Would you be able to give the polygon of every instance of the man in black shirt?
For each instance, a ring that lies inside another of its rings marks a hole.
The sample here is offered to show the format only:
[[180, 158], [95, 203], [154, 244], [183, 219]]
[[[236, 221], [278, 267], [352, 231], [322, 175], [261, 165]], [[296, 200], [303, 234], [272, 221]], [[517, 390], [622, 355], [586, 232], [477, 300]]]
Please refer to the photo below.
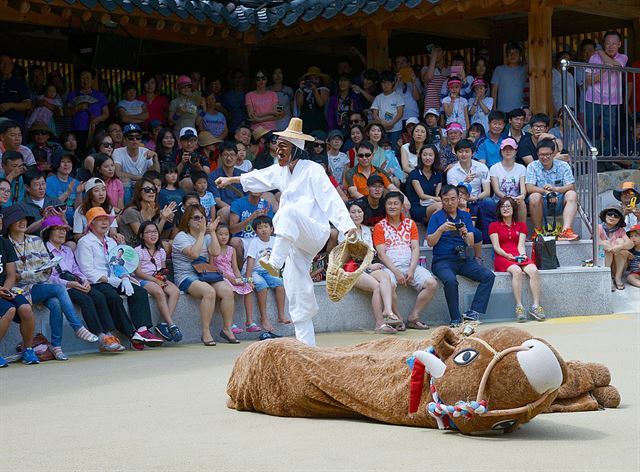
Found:
[[383, 199], [384, 189], [385, 191], [383, 179], [378, 175], [372, 175], [367, 179], [368, 195], [360, 198], [355, 201], [359, 202], [365, 209], [365, 215], [363, 224], [367, 226], [372, 227], [381, 220], [385, 218], [386, 214]]

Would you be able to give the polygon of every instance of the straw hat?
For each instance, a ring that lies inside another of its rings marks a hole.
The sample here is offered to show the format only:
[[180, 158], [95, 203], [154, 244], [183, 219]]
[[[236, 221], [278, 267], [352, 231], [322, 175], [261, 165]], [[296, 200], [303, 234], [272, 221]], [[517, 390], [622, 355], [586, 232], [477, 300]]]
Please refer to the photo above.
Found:
[[255, 142], [259, 141], [259, 140], [270, 132], [270, 131], [261, 126], [256, 127], [252, 132], [252, 136]]
[[201, 147], [205, 147], [214, 144], [220, 143], [223, 141], [218, 138], [212, 135], [210, 132], [206, 131], [201, 131], [198, 135], [198, 142]]
[[316, 76], [320, 78], [325, 83], [330, 81], [330, 77], [328, 74], [322, 73], [320, 68], [316, 66], [312, 66], [310, 67], [309, 67], [306, 73], [302, 75], [300, 80], [304, 80], [306, 79], [310, 76]]
[[273, 134], [281, 137], [306, 141], [315, 141], [315, 138], [302, 132], [303, 127], [303, 123], [301, 119], [295, 117], [290, 120], [287, 128], [283, 131], [275, 132]]
[[50, 136], [55, 137], [56, 135], [46, 123], [42, 121], [35, 121], [32, 125], [28, 130], [29, 135], [30, 134], [37, 131], [43, 131], [47, 132]]

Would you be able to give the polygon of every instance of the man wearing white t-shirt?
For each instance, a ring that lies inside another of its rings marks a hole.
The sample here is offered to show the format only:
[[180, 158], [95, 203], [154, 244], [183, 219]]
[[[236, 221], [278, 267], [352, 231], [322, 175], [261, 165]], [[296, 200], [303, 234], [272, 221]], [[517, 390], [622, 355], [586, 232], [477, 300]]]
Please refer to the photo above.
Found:
[[477, 217], [476, 226], [483, 232], [483, 242], [488, 244], [490, 240], [488, 233], [488, 228], [490, 223], [496, 220], [495, 215], [495, 204], [490, 198], [490, 189], [489, 170], [485, 164], [471, 159], [474, 149], [474, 145], [469, 139], [462, 139], [455, 146], [455, 150], [458, 161], [447, 173], [447, 183], [454, 186], [461, 184], [467, 184], [471, 187], [470, 194], [467, 200], [471, 215]]
[[155, 152], [140, 146], [142, 137], [142, 131], [139, 125], [135, 124], [128, 124], [124, 126], [123, 131], [126, 147], [115, 149], [112, 156], [116, 167], [116, 174], [122, 181], [125, 187], [125, 201], [128, 201], [127, 194], [131, 197], [131, 189], [137, 180], [139, 180], [147, 170], [161, 171], [157, 155]]
[[500, 152], [502, 160], [491, 167], [489, 173], [492, 188], [495, 195], [495, 201], [507, 196], [511, 197], [518, 204], [517, 213], [517, 220], [525, 223], [527, 212], [525, 201], [526, 191], [525, 181], [526, 169], [523, 165], [515, 162], [516, 152], [518, 145], [514, 138], [504, 138], [500, 145]]

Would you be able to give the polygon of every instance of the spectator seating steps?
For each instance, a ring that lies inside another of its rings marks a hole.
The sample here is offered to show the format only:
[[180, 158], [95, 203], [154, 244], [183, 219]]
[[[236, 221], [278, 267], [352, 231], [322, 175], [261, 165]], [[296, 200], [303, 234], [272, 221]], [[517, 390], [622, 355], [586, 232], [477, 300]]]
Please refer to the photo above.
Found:
[[[597, 267], [588, 268], [568, 266], [554, 270], [541, 271], [542, 303], [549, 318], [577, 315], [587, 315], [611, 313], [610, 269]], [[330, 302], [326, 296], [324, 281], [314, 285], [320, 313], [313, 320], [317, 332], [372, 330], [374, 326], [369, 293], [354, 289], [339, 303]], [[510, 320], [514, 319], [515, 301], [512, 293], [510, 273], [497, 273], [487, 313], [482, 320], [486, 322]], [[199, 301], [182, 293], [174, 319], [185, 336], [181, 344], [165, 343], [165, 346], [175, 347], [185, 343], [199, 343], [201, 334], [200, 328]], [[434, 298], [421, 317], [431, 326], [449, 324], [449, 316], [442, 286], [440, 282]], [[63, 349], [68, 353], [97, 352], [97, 344], [86, 343], [76, 338], [68, 323], [64, 322]], [[459, 296], [461, 313], [470, 308], [477, 283], [459, 276]], [[15, 354], [15, 346], [21, 340], [18, 325], [13, 322], [7, 334], [0, 344], [0, 355], [5, 356]], [[398, 287], [398, 300], [400, 313], [405, 319], [412, 308], [416, 297], [414, 289], [404, 287]], [[276, 322], [277, 313], [273, 294], [268, 295], [268, 315], [278, 335], [294, 336], [293, 324], [283, 325]], [[48, 311], [41, 306], [36, 306], [34, 310], [36, 317], [36, 332], [43, 332], [50, 340], [50, 330], [48, 324]], [[245, 318], [244, 307], [240, 297], [236, 297], [234, 321], [239, 326], [243, 326]], [[217, 308], [211, 330], [219, 344], [225, 343], [217, 336], [222, 327], [222, 319]], [[528, 283], [524, 283], [523, 300], [527, 308], [531, 303], [531, 296], [528, 287]], [[242, 340], [257, 340], [259, 333], [244, 333], [237, 336]], [[152, 313], [154, 324], [161, 320], [152, 300]], [[254, 306], [254, 321], [259, 322], [258, 309]], [[130, 345], [124, 336], [119, 336], [125, 345]]]

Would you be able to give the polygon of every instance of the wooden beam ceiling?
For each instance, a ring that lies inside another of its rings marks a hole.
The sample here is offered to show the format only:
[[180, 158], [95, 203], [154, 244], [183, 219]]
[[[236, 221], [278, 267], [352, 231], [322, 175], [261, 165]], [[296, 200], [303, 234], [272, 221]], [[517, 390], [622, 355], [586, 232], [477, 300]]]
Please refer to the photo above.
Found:
[[577, 4], [564, 7], [563, 9], [570, 11], [595, 15], [610, 18], [630, 20], [636, 18], [640, 18], [640, 0], [584, 0]]

